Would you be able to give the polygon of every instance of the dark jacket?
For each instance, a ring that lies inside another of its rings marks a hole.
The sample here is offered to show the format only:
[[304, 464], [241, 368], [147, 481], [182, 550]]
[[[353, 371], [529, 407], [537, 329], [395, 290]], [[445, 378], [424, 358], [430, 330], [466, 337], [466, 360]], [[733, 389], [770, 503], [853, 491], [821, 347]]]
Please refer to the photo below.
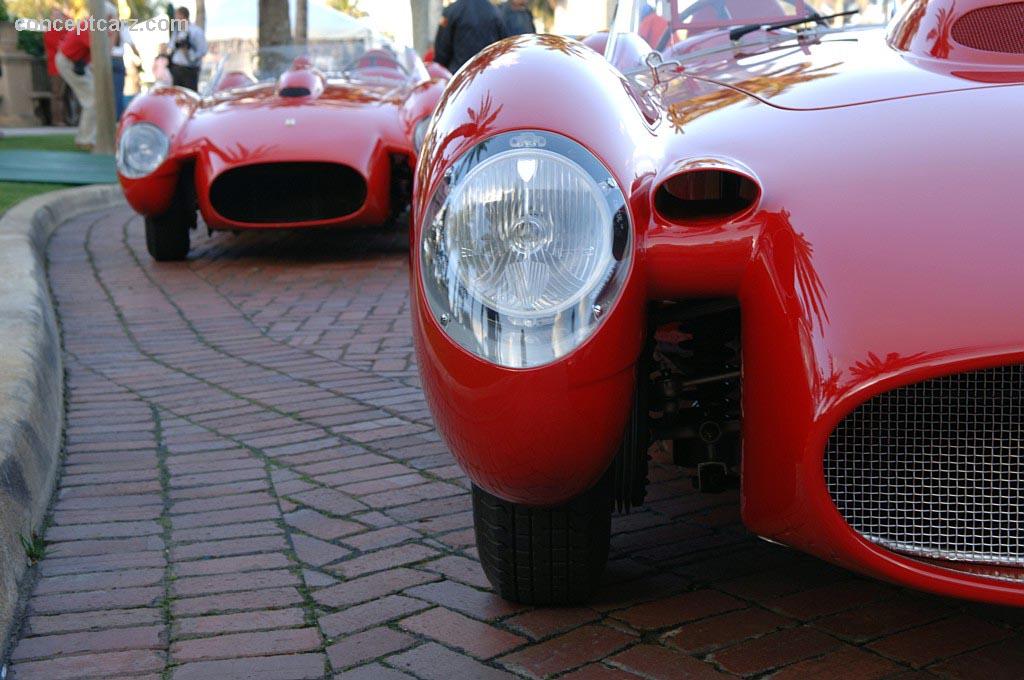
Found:
[[514, 8], [511, 2], [504, 2], [501, 6], [501, 14], [506, 27], [510, 35], [514, 35], [531, 34], [536, 32], [536, 28], [532, 12], [526, 7], [520, 9]]
[[486, 47], [510, 35], [506, 28], [499, 11], [489, 0], [458, 0], [445, 9], [435, 42], [435, 61], [452, 72], [456, 71], [465, 63]]

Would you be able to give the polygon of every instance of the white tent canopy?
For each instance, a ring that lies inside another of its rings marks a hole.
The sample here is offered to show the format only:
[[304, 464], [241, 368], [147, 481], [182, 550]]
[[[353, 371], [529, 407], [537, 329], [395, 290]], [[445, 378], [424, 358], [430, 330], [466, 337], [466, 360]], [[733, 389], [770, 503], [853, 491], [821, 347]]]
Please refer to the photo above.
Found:
[[[329, 7], [324, 0], [307, 0], [308, 12], [308, 38], [314, 40], [336, 37], [368, 26], [376, 31], [393, 37], [400, 44], [412, 44], [411, 11], [409, 0], [374, 0], [362, 3], [362, 7], [369, 15], [359, 21], [344, 13]], [[258, 31], [258, 0], [206, 0], [206, 38], [211, 41], [256, 40]], [[194, 16], [195, 0], [180, 0], [174, 4], [188, 7]], [[290, 0], [290, 17], [293, 27], [295, 19], [295, 0]]]

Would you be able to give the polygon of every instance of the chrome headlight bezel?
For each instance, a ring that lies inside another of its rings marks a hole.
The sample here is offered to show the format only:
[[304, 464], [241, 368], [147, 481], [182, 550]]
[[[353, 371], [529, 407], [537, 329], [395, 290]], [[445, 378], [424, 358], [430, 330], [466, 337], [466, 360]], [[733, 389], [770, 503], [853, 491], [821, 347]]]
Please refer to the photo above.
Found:
[[146, 122], [139, 122], [124, 128], [121, 133], [115, 157], [118, 173], [127, 178], [136, 179], [151, 175], [166, 159], [170, 149], [170, 138], [156, 125]]
[[[476, 145], [452, 164], [433, 193], [423, 220], [419, 244], [420, 279], [430, 313], [451, 340], [476, 356], [499, 366], [520, 369], [536, 368], [557, 361], [584, 343], [603, 322], [625, 285], [632, 258], [632, 227], [625, 196], [611, 172], [587, 148], [564, 136], [542, 131], [522, 131], [499, 134]], [[553, 167], [570, 180], [564, 194], [544, 183], [533, 190], [541, 213], [549, 215], [552, 235], [540, 241], [550, 250], [525, 252], [516, 240], [519, 225], [536, 215], [520, 207], [530, 181], [519, 171], [522, 186], [513, 179], [507, 186], [486, 185], [493, 199], [467, 203], [463, 195], [478, 178], [494, 178], [487, 168], [502, 163], [514, 163], [517, 170], [524, 159], [538, 177], [552, 177]], [[567, 280], [558, 265], [574, 267], [570, 285], [558, 289], [562, 297], [538, 303], [539, 293], [515, 296], [507, 306], [474, 282], [500, 280], [511, 281], [518, 269], [549, 268], [540, 281]], [[500, 270], [474, 268], [486, 256], [489, 263], [520, 258], [522, 263]], [[556, 223], [565, 214], [586, 215], [586, 219], [567, 227]], [[564, 205], [591, 209], [566, 213]], [[483, 224], [466, 227], [467, 221]]]
[[419, 120], [414, 126], [413, 135], [413, 143], [416, 153], [419, 154], [422, 150], [429, 126], [431, 122], [432, 116], [428, 115]]

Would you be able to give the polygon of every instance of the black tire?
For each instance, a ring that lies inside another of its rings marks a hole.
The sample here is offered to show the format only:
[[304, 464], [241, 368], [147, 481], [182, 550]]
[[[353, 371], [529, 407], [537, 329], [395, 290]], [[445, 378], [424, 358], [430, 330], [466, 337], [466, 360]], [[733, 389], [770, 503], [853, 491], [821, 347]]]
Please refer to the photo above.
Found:
[[477, 487], [473, 486], [473, 508], [476, 539], [481, 562], [487, 578], [502, 597], [511, 601], [534, 605], [567, 605], [584, 603], [598, 587], [608, 557], [612, 503], [611, 475], [606, 475], [598, 485], [567, 504], [556, 508], [536, 508], [511, 503], [496, 497]]
[[173, 211], [161, 216], [145, 218], [145, 226], [147, 250], [154, 259], [159, 262], [180, 261], [186, 259], [190, 248], [189, 224]]
[[190, 232], [198, 226], [197, 208], [193, 184], [193, 175], [190, 168], [186, 168], [180, 175], [174, 196], [167, 211], [162, 215], [145, 218], [145, 227], [147, 250], [156, 261], [163, 262], [186, 260], [190, 247]]

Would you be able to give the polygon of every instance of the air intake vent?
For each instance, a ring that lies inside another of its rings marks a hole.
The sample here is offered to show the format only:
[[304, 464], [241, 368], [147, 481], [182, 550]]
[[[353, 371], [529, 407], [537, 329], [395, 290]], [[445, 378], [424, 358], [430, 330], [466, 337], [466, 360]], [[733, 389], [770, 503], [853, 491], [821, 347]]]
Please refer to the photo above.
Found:
[[262, 224], [283, 224], [320, 221], [338, 219], [356, 212], [363, 206], [367, 196], [367, 184], [361, 175], [352, 168], [334, 163], [293, 162], [249, 165], [228, 170], [215, 179], [210, 189], [210, 200], [215, 211], [225, 218], [239, 223]]
[[1001, 53], [1024, 54], [1024, 2], [1019, 2], [980, 8], [964, 14], [953, 26], [951, 35], [956, 42], [964, 46], [977, 50]]
[[901, 387], [868, 400], [845, 418], [831, 435], [824, 458], [825, 479], [833, 501], [848, 524], [868, 540], [898, 553], [937, 560], [1024, 568], [1024, 366], [1014, 365], [953, 375]]
[[305, 97], [311, 95], [311, 90], [306, 87], [286, 87], [279, 90], [279, 95], [283, 97]]
[[656, 190], [654, 201], [656, 211], [667, 221], [682, 224], [710, 220], [727, 221], [748, 210], [756, 203], [760, 195], [760, 189], [753, 179], [741, 173], [728, 169], [708, 167], [687, 170], [666, 179]]

